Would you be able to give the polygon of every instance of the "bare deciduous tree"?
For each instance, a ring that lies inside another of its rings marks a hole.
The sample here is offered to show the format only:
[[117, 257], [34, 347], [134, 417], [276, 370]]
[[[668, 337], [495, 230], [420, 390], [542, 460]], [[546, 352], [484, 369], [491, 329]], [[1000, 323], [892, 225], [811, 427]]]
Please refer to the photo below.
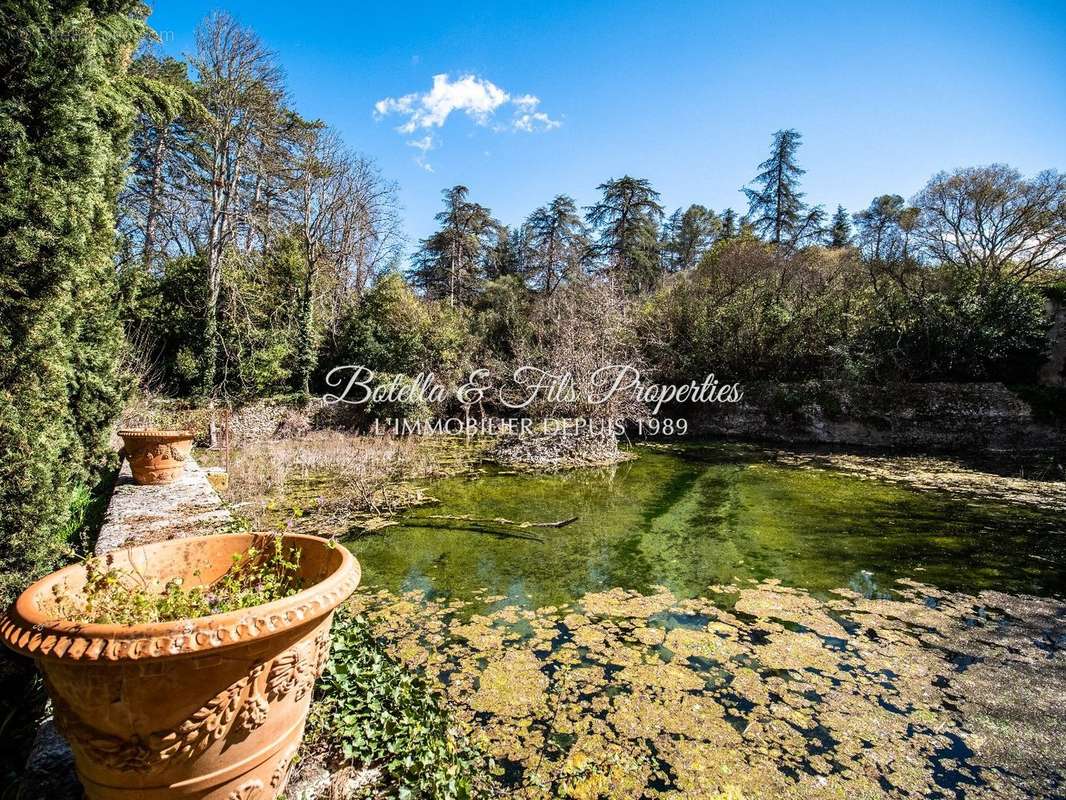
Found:
[[1066, 178], [1054, 171], [1042, 172], [1032, 179], [1026, 179], [1016, 170], [1003, 164], [963, 169], [936, 175], [916, 197], [913, 204], [921, 210], [916, 234], [926, 254], [936, 262], [973, 271], [983, 286], [999, 278], [1015, 281], [1029, 280], [1046, 269], [1062, 265], [1066, 249]]
[[[297, 287], [298, 313], [296, 384], [306, 396], [317, 356], [316, 311], [324, 294], [353, 293], [360, 297], [370, 279], [395, 255], [399, 240], [396, 222], [394, 188], [383, 181], [372, 163], [348, 150], [335, 132], [318, 121], [302, 123], [292, 139], [289, 201], [303, 257], [302, 284]], [[332, 287], [332, 292], [324, 291], [325, 286]]]
[[243, 208], [240, 192], [247, 166], [257, 143], [271, 140], [271, 129], [277, 126], [284, 97], [282, 73], [273, 53], [265, 47], [257, 35], [224, 12], [209, 17], [196, 32], [196, 52], [189, 60], [196, 72], [200, 99], [208, 113], [205, 120], [200, 161], [201, 178], [208, 186], [206, 224], [207, 291], [205, 313], [202, 393], [208, 395], [214, 391], [218, 348], [218, 300], [221, 287], [224, 254], [235, 235]]

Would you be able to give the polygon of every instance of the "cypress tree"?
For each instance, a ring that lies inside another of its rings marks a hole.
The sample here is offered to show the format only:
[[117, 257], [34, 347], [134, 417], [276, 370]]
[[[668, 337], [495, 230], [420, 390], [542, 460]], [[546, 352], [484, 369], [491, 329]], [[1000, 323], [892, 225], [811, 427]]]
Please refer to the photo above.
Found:
[[852, 231], [850, 217], [843, 206], [839, 205], [832, 218], [831, 225], [829, 230], [830, 240], [830, 246], [836, 248], [845, 247], [851, 244], [852, 238]]
[[134, 112], [125, 72], [132, 51], [147, 30], [141, 3], [110, 0], [66, 3], [4, 2], [0, 41], [0, 245], [0, 591], [5, 601], [29, 580], [54, 568], [69, 550], [66, 534], [74, 490], [89, 483], [108, 452], [106, 429], [120, 405], [117, 363], [121, 337], [117, 311], [114, 262], [115, 210]]
[[737, 236], [737, 223], [736, 212], [731, 208], [726, 208], [722, 214], [721, 219], [721, 230], [718, 238], [725, 240]]

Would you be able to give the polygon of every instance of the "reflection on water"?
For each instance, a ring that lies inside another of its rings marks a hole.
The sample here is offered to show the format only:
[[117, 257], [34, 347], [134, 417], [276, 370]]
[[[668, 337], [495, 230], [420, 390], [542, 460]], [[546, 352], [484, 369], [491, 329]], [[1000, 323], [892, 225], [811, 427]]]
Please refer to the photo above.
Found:
[[[364, 565], [364, 586], [473, 600], [482, 591], [533, 608], [570, 602], [589, 592], [621, 587], [647, 593], [662, 585], [679, 597], [706, 597], [708, 585], [771, 578], [820, 594], [845, 586], [865, 597], [890, 597], [897, 578], [911, 578], [946, 590], [972, 592], [989, 589], [1046, 596], [1066, 592], [1066, 572], [1060, 554], [1066, 523], [1055, 514], [907, 489], [842, 473], [776, 465], [752, 449], [729, 445], [706, 445], [678, 454], [640, 448], [638, 459], [609, 469], [589, 469], [551, 475], [519, 475], [491, 472], [479, 479], [455, 478], [434, 482], [428, 489], [442, 504], [413, 510], [402, 518], [403, 525], [347, 543]], [[433, 518], [439, 514], [543, 522], [578, 516], [576, 523], [560, 528], [527, 528]]]

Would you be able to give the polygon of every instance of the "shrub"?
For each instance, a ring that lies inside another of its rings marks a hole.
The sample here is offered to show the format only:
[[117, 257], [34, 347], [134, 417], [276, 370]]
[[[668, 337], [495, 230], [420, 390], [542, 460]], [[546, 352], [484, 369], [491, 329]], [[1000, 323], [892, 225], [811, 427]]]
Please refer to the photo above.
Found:
[[851, 249], [827, 250], [815, 247], [786, 255], [748, 236], [719, 243], [694, 270], [674, 276], [660, 292], [646, 303], [639, 323], [648, 361], [657, 368], [661, 379], [686, 382], [713, 373], [724, 382], [740, 379], [804, 380], [823, 377], [857, 377], [863, 370], [862, 355], [853, 345], [869, 301], [869, 293], [860, 280], [862, 267]]
[[140, 3], [121, 1], [69, 4], [27, 3], [5, 4], [5, 24], [0, 32], [0, 71], [5, 77], [0, 106], [0, 368], [0, 602], [5, 602], [27, 581], [51, 570], [69, 551], [64, 533], [70, 514], [72, 487], [90, 484], [109, 450], [105, 432], [119, 405], [118, 355], [121, 336], [116, 313], [114, 209], [134, 113], [125, 91], [124, 74], [128, 56], [145, 31]]
[[1035, 382], [1036, 373], [1046, 356], [1048, 321], [1043, 298], [1036, 288], [1027, 284], [1006, 280], [985, 284], [954, 268], [943, 267], [928, 277], [921, 291], [892, 292], [879, 307], [868, 333], [870, 351], [876, 355], [879, 375], [921, 381], [974, 381], [991, 380], [1019, 383]]

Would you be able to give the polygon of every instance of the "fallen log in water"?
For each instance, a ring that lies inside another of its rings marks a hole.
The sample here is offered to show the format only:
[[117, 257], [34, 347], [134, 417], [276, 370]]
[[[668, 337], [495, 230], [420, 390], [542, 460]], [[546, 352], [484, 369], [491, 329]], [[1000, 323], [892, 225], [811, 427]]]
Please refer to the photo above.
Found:
[[562, 528], [578, 520], [577, 516], [561, 520], [550, 522], [515, 521], [500, 517], [492, 518], [481, 518], [468, 515], [428, 515], [422, 519], [436, 519], [467, 522], [509, 525], [521, 528]]

